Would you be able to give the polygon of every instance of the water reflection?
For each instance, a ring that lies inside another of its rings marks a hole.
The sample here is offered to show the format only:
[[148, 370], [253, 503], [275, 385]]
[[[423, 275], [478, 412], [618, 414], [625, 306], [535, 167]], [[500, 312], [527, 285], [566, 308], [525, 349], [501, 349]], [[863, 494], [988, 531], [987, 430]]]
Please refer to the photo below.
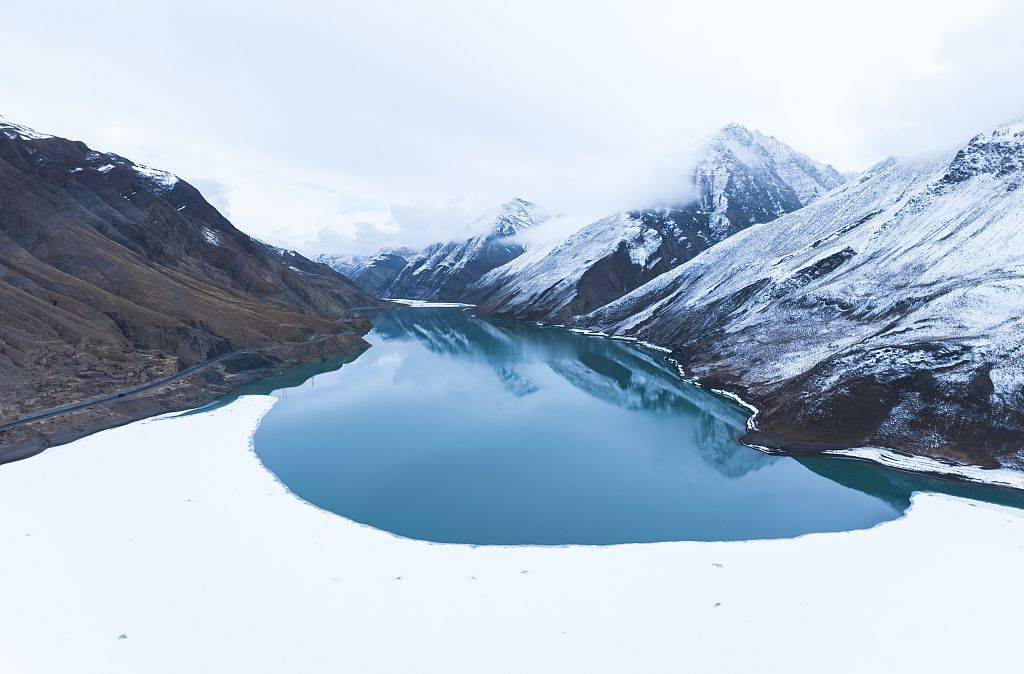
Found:
[[745, 429], [746, 413], [735, 405], [684, 383], [664, 356], [618, 340], [602, 340], [557, 329], [545, 329], [520, 322], [493, 322], [475, 318], [467, 311], [433, 313], [420, 310], [391, 312], [376, 318], [375, 327], [384, 340], [417, 341], [434, 353], [473, 359], [488, 364], [508, 391], [514, 395], [523, 396], [538, 391], [540, 386], [516, 368], [522, 363], [540, 361], [574, 387], [590, 396], [624, 409], [687, 415], [696, 421], [691, 427], [695, 447], [707, 465], [726, 476], [737, 477], [772, 463], [776, 457], [749, 450], [735, 442]]
[[457, 310], [402, 309], [375, 316], [370, 350], [339, 370], [319, 373], [313, 368], [265, 383], [282, 398], [264, 420], [254, 439], [262, 461], [302, 498], [358, 521], [406, 536], [435, 541], [486, 544], [614, 543], [671, 540], [724, 540], [775, 537], [865, 527], [898, 516], [908, 502], [912, 485], [877, 467], [843, 460], [800, 460], [766, 455], [738, 444], [747, 415], [730, 402], [682, 382], [662, 355], [630, 344], [521, 323], [484, 321]]

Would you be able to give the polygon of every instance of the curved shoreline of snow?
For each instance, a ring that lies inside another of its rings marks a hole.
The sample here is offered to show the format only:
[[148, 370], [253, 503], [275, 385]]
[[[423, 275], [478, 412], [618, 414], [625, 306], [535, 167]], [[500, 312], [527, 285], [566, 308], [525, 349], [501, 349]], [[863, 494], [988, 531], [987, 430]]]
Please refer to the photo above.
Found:
[[[316, 508], [294, 496], [263, 466], [251, 448], [251, 436], [275, 399], [247, 395], [224, 407], [200, 413], [167, 415], [111, 429], [0, 468], [0, 597], [0, 668], [25, 674], [44, 672], [321, 671], [393, 672], [398, 671], [552, 671], [820, 671], [824, 661], [833, 672], [1001, 669], [1017, 658], [1015, 609], [1024, 601], [1024, 585], [1012, 581], [1024, 563], [1024, 511], [941, 495], [917, 494], [904, 517], [865, 530], [750, 542], [637, 544], [608, 547], [481, 547], [433, 544], [396, 537]], [[852, 633], [862, 648], [848, 649]]]
[[971, 482], [1024, 490], [1024, 473], [1008, 469], [988, 469], [978, 466], [949, 464], [927, 457], [902, 455], [887, 449], [878, 447], [861, 447], [857, 448], [825, 450], [825, 455], [850, 457], [869, 461], [888, 467], [906, 471], [933, 474], [960, 479]]

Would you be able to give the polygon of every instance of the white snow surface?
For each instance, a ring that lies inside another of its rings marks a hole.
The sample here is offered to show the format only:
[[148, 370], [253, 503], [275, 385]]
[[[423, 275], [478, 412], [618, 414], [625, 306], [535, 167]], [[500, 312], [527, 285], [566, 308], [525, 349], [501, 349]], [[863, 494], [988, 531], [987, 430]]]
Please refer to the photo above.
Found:
[[221, 242], [218, 234], [207, 227], [202, 227], [202, 234], [205, 240], [212, 245], [216, 246], [220, 246]]
[[476, 305], [463, 303], [449, 302], [437, 302], [413, 299], [397, 298], [383, 298], [387, 301], [405, 305], [414, 308], [471, 308]]
[[551, 214], [543, 207], [516, 196], [509, 201], [495, 208], [476, 219], [468, 228], [473, 233], [483, 235], [490, 235], [502, 237], [512, 237], [527, 229], [532, 228], [550, 218]]
[[137, 173], [146, 178], [157, 186], [166, 189], [173, 188], [179, 180], [176, 176], [168, 172], [139, 165], [133, 165], [133, 170]]
[[897, 672], [1011, 671], [1019, 662], [1017, 609], [1023, 604], [1024, 512], [930, 493], [916, 495], [907, 516], [868, 530], [754, 542], [649, 544], [606, 547], [480, 547], [432, 544], [395, 537], [315, 508], [297, 499], [262, 466], [250, 447], [251, 433], [275, 400], [251, 395], [216, 410], [188, 416], [167, 415], [106, 431], [0, 468], [0, 597], [0, 670], [17, 674], [236, 672], [726, 672]]
[[827, 454], [859, 458], [902, 470], [935, 474], [983, 484], [997, 485], [1017, 489], [1024, 489], [1024, 475], [1021, 471], [1006, 469], [988, 469], [977, 466], [954, 465], [925, 457], [899, 454], [887, 449], [878, 447], [862, 447], [858, 448], [827, 450]]
[[386, 261], [389, 257], [397, 255], [408, 260], [419, 252], [409, 248], [399, 248], [387, 247], [381, 249], [372, 255], [362, 255], [347, 253], [336, 254], [322, 253], [316, 256], [315, 261], [321, 263], [327, 264], [340, 273], [355, 276], [369, 268]]
[[753, 167], [768, 165], [793, 189], [802, 203], [808, 204], [835, 187], [845, 182], [846, 178], [830, 165], [822, 163], [794, 150], [772, 136], [748, 129], [738, 124], [729, 124], [704, 143], [701, 163], [707, 165], [700, 170], [716, 170], [709, 167], [721, 164], [721, 157], [733, 156]]

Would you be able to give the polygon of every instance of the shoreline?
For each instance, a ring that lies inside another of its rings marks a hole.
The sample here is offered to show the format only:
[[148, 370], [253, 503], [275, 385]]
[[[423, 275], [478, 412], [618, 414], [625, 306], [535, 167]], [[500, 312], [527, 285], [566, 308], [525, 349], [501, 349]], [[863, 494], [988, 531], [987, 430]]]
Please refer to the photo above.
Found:
[[[1024, 472], [1006, 468], [990, 469], [975, 465], [948, 463], [929, 457], [901, 453], [888, 448], [870, 446], [845, 448], [802, 449], [769, 447], [744, 440], [741, 436], [737, 441], [746, 446], [766, 454], [791, 457], [818, 456], [859, 460], [875, 464], [886, 468], [924, 476], [935, 477], [974, 484], [1024, 491]], [[756, 419], [761, 410], [734, 392], [722, 389], [705, 387], [698, 381], [684, 377], [684, 381], [733, 401], [751, 413], [747, 421], [747, 432], [758, 432]]]
[[[868, 446], [862, 447], [813, 449], [773, 448], [746, 441], [742, 437], [737, 440], [745, 446], [767, 454], [793, 457], [806, 456], [818, 456], [853, 459], [869, 462], [886, 468], [921, 475], [974, 484], [1024, 491], [1024, 471], [1018, 471], [1008, 468], [984, 468], [980, 466], [949, 463], [929, 457], [906, 454], [888, 448]], [[544, 327], [563, 328], [580, 335], [629, 342], [667, 354], [666, 360], [672, 363], [682, 381], [732, 401], [750, 413], [747, 422], [747, 433], [759, 431], [756, 419], [760, 413], [760, 409], [735, 392], [725, 389], [708, 386], [698, 378], [687, 376], [683, 367], [672, 355], [673, 349], [641, 340], [635, 337], [582, 328], [569, 328], [562, 324], [552, 324], [534, 320], [528, 320], [533, 323]]]
[[[978, 466], [949, 463], [928, 457], [904, 454], [888, 448], [870, 446], [850, 448], [830, 448], [810, 450], [798, 450], [790, 448], [774, 448], [747, 441], [740, 437], [739, 442], [746, 446], [771, 455], [798, 457], [803, 456], [822, 456], [860, 460], [903, 472], [955, 481], [1024, 491], [1024, 472], [1004, 468], [989, 469]], [[683, 381], [731, 400], [751, 413], [747, 421], [747, 432], [759, 431], [756, 420], [761, 410], [735, 392], [717, 388], [709, 388], [697, 379], [686, 375], [684, 369], [675, 358], [669, 357]]]
[[[549, 547], [436, 544], [397, 537], [310, 505], [289, 492], [255, 455], [252, 436], [276, 400], [267, 396], [244, 396], [222, 407], [196, 414], [169, 414], [98, 433], [0, 470], [0, 507], [11, 515], [0, 522], [5, 553], [0, 585], [7, 610], [0, 612], [0, 661], [7, 670], [32, 674], [57, 671], [149, 672], [214, 671], [419, 671], [441, 661], [450, 672], [475, 672], [487, 661], [495, 671], [675, 671], [681, 662], [701, 671], [818, 671], [825, 661], [837, 672], [994, 668], [1012, 656], [1016, 623], [1009, 617], [1024, 598], [1024, 588], [1011, 580], [1024, 561], [1024, 511], [941, 494], [917, 493], [903, 516], [865, 529], [768, 540]], [[848, 658], [834, 659], [853, 633], [872, 646]], [[801, 649], [792, 649], [792, 634], [801, 634]], [[938, 639], [949, 648], [926, 649]]]
[[[57, 415], [15, 422], [29, 427], [59, 418], [56, 431], [44, 430], [43, 437], [0, 444], [0, 465], [28, 458], [44, 451], [109, 429], [171, 413], [183, 412], [210, 404], [249, 384], [295, 367], [331, 359], [322, 357], [306, 360], [300, 359], [270, 368], [234, 373], [236, 377], [223, 391], [208, 387], [190, 390], [191, 396], [184, 400], [172, 400], [161, 388], [173, 385], [174, 381], [152, 387], [144, 384], [143, 389], [153, 394], [140, 396], [130, 393], [122, 397], [107, 396], [93, 404], [99, 407], [113, 407], [130, 403], [141, 403], [136, 409], [115, 419], [86, 420], [83, 426], [67, 429], [68, 421], [61, 418], [77, 411], [77, 404], [71, 404], [71, 409]], [[1024, 472], [1006, 468], [990, 469], [979, 466], [950, 463], [929, 457], [905, 454], [889, 448], [870, 446], [842, 448], [799, 449], [782, 447], [769, 447], [741, 439], [737, 440], [745, 446], [767, 454], [792, 457], [819, 456], [865, 461], [889, 469], [967, 483], [1024, 491]], [[564, 329], [579, 335], [627, 342], [662, 353], [667, 361], [672, 364], [683, 382], [727, 399], [750, 413], [746, 423], [747, 433], [757, 432], [758, 408], [735, 392], [707, 385], [697, 378], [688, 376], [670, 348], [629, 336], [532, 320], [495, 318], [499, 320], [525, 321], [543, 327]], [[446, 308], [473, 309], [477, 305], [461, 303], [389, 298], [383, 301], [410, 308]], [[322, 343], [327, 337], [357, 334], [361, 338], [366, 332], [319, 336], [301, 344]], [[195, 365], [187, 376], [173, 378], [178, 382], [189, 381], [202, 370]], [[362, 349], [347, 348], [337, 356], [365, 351], [369, 347], [364, 340]], [[231, 358], [223, 356], [201, 365], [205, 368]], [[293, 344], [269, 348], [286, 350], [298, 346]], [[83, 420], [70, 420], [77, 424]]]
[[381, 301], [390, 302], [411, 308], [475, 308], [476, 304], [470, 304], [454, 302], [439, 302], [423, 300], [395, 298], [383, 298]]
[[0, 434], [0, 465], [27, 459], [53, 448], [111, 429], [168, 414], [183, 412], [213, 403], [252, 383], [296, 367], [345, 357], [365, 351], [370, 346], [361, 337], [368, 330], [354, 331], [346, 325], [346, 332], [318, 335], [301, 342], [238, 350], [196, 365], [162, 379], [49, 410], [40, 410], [6, 424]]
[[[742, 436], [738, 441], [743, 445], [766, 454], [791, 457], [816, 456], [860, 460], [890, 469], [908, 473], [974, 484], [1024, 491], [1024, 472], [1006, 468], [990, 469], [979, 466], [948, 463], [929, 457], [901, 453], [888, 448], [870, 446], [845, 448], [799, 449], [780, 447], [769, 447], [744, 440]], [[761, 411], [757, 407], [734, 392], [723, 389], [708, 387], [698, 380], [683, 375], [683, 368], [675, 360], [670, 358], [677, 368], [682, 379], [688, 383], [716, 394], [734, 402], [751, 413], [747, 421], [747, 433], [759, 431], [756, 420]]]

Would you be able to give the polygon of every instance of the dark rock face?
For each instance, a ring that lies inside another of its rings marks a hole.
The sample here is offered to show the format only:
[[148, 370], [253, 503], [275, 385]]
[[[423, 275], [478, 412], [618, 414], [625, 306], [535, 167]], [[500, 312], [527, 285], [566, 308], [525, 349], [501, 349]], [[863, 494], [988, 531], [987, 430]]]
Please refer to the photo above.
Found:
[[235, 228], [189, 184], [168, 173], [137, 165], [118, 155], [93, 151], [83, 143], [44, 135], [0, 120], [0, 401], [0, 419], [9, 420], [27, 412], [62, 404], [151, 380], [234, 349], [298, 343], [320, 334], [339, 333], [339, 321], [351, 308], [376, 303], [344, 277], [326, 266], [252, 239]]
[[536, 204], [517, 198], [499, 207], [497, 213], [485, 216], [478, 221], [478, 227], [486, 230], [484, 234], [459, 242], [443, 242], [432, 244], [411, 259], [384, 291], [387, 297], [442, 301], [461, 301], [467, 287], [488, 272], [520, 256], [526, 249], [515, 238], [518, 233], [538, 224], [546, 217]]
[[764, 446], [804, 451], [870, 446], [963, 463], [1024, 469], [1024, 265], [1024, 127], [1016, 123], [979, 135], [954, 155], [930, 159], [888, 160], [817, 202], [771, 222], [746, 229], [611, 304], [579, 319], [578, 323], [671, 346], [688, 373], [739, 393], [761, 409], [751, 441]]
[[825, 192], [842, 184], [846, 179], [831, 167], [815, 162], [773, 138], [734, 124], [724, 128], [698, 148], [691, 184], [682, 186], [678, 205], [623, 212], [595, 222], [528, 264], [514, 263], [494, 270], [467, 289], [464, 300], [478, 304], [482, 313], [495, 316], [564, 322], [595, 310], [690, 259], [711, 246], [752, 225], [772, 220], [812, 202]]

